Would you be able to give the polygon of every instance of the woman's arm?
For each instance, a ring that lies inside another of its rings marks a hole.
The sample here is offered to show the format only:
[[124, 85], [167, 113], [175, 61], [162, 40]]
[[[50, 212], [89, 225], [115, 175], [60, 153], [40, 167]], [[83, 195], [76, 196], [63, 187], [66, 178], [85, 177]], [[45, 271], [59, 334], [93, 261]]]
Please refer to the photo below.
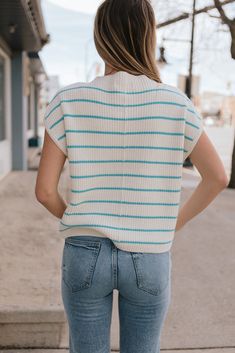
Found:
[[229, 181], [227, 176], [222, 162], [212, 143], [205, 132], [204, 130], [198, 140], [198, 141], [190, 155], [191, 160], [198, 170], [202, 178], [201, 182], [198, 185], [191, 196], [185, 203], [180, 210], [178, 216], [176, 227], [176, 232], [180, 229], [190, 220], [206, 208], [213, 200], [223, 189], [227, 187]]
[[45, 131], [44, 140], [40, 162], [36, 181], [35, 190], [35, 194], [38, 201], [45, 207], [54, 215], [59, 218], [61, 218], [67, 206], [65, 202], [62, 198], [58, 192], [58, 185], [60, 177], [66, 158], [65, 154], [61, 150], [50, 137], [46, 130]]

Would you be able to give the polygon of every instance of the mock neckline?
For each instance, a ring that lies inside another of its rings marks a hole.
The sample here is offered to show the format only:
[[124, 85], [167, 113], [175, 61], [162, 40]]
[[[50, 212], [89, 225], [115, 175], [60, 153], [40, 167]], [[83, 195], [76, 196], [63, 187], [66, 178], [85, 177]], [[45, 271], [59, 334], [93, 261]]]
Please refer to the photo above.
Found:
[[142, 74], [140, 75], [134, 75], [129, 73], [129, 72], [121, 70], [120, 70], [116, 72], [108, 75], [98, 76], [97, 76], [90, 82], [93, 82], [99, 79], [105, 79], [114, 78], [118, 76], [124, 76], [129, 77], [127, 76], [139, 78], [140, 77], [144, 77], [146, 76]]

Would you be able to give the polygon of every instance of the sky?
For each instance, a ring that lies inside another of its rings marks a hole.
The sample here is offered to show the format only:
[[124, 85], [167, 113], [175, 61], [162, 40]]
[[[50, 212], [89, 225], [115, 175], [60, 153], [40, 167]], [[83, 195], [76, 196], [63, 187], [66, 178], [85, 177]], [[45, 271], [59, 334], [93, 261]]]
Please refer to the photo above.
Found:
[[64, 8], [89, 14], [94, 14], [97, 8], [102, 1], [100, 0], [93, 0], [85, 1], [79, 0], [50, 0], [51, 2]]
[[[78, 81], [85, 81], [87, 72], [97, 63], [101, 64], [103, 75], [104, 65], [96, 50], [93, 39], [93, 26], [94, 16], [101, 0], [77, 1], [79, 0], [42, 0], [42, 5], [47, 31], [51, 37], [51, 43], [46, 45], [40, 53], [45, 69], [49, 75], [59, 75], [61, 87]], [[230, 50], [231, 39], [226, 27], [213, 18], [204, 14], [196, 17], [195, 49], [194, 56], [194, 75], [200, 75], [200, 92], [213, 91], [224, 94], [235, 94], [235, 60], [231, 59]], [[190, 40], [190, 21], [182, 21], [157, 31], [157, 45], [165, 43], [167, 63], [164, 68], [159, 68], [163, 82], [177, 86], [178, 74], [187, 74], [189, 62], [189, 43], [184, 41], [177, 41], [173, 39]], [[173, 1], [171, 9], [166, 12], [164, 8], [158, 8], [154, 5], [162, 0], [156, 0], [152, 2], [158, 22], [168, 17], [177, 15], [180, 11], [189, 10], [189, 1], [183, 0]], [[199, 6], [210, 4], [212, 0], [197, 0]], [[235, 15], [235, 6], [229, 8], [229, 13]], [[89, 77], [89, 81], [94, 78], [94, 74]]]

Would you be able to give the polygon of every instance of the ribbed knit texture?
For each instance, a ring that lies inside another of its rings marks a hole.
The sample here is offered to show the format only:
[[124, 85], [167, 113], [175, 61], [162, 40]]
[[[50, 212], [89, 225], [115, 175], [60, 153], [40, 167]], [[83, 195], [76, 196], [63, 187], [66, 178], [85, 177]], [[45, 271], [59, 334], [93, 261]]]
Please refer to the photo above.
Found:
[[60, 234], [64, 237], [78, 235], [89, 235], [110, 238], [118, 248], [126, 251], [156, 253], [168, 251], [172, 247], [180, 200], [183, 162], [193, 149], [203, 130], [203, 121], [192, 102], [182, 91], [173, 86], [156, 82], [143, 75], [135, 76], [122, 70], [110, 75], [97, 77], [92, 82], [78, 82], [60, 89], [47, 107], [44, 119], [45, 128], [53, 140], [68, 158], [70, 177], [69, 203], [59, 223]]

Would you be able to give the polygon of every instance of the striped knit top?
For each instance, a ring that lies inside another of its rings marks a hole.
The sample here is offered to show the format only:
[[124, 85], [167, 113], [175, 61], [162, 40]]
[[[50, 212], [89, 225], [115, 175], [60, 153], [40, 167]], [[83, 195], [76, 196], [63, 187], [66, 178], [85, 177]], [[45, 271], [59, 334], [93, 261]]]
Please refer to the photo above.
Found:
[[133, 75], [124, 71], [118, 71], [111, 75], [99, 76], [89, 82], [78, 82], [59, 90], [47, 107], [44, 119], [44, 126], [52, 139], [69, 160], [69, 198], [67, 208], [59, 221], [58, 230], [63, 237], [86, 235], [110, 238], [118, 248], [126, 251], [156, 253], [168, 251], [171, 247], [173, 242], [180, 200], [183, 162], [193, 149], [203, 130], [203, 120], [193, 104], [182, 91], [173, 86], [157, 82], [144, 75]]

